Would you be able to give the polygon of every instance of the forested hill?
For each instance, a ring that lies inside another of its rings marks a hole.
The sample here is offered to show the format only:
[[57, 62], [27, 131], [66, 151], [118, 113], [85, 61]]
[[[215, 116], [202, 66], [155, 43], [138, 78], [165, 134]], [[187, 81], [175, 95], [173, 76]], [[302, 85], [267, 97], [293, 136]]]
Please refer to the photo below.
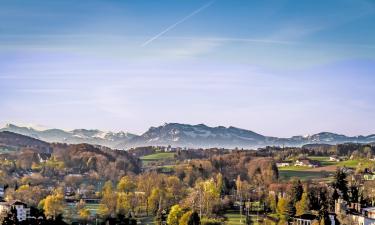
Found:
[[127, 152], [122, 150], [115, 150], [98, 145], [82, 144], [48, 143], [34, 138], [10, 132], [4, 131], [0, 133], [0, 160], [18, 161], [20, 165], [14, 165], [23, 170], [30, 170], [35, 165], [43, 165], [42, 171], [46, 175], [53, 175], [57, 176], [68, 172], [80, 174], [89, 173], [95, 173], [102, 177], [109, 179], [115, 179], [129, 173], [135, 174], [141, 172], [141, 167], [139, 159], [133, 156]]
[[0, 145], [3, 149], [12, 150], [18, 150], [22, 148], [29, 148], [39, 152], [48, 152], [52, 149], [49, 143], [33, 138], [23, 135], [11, 132], [5, 131], [2, 132], [0, 132]]

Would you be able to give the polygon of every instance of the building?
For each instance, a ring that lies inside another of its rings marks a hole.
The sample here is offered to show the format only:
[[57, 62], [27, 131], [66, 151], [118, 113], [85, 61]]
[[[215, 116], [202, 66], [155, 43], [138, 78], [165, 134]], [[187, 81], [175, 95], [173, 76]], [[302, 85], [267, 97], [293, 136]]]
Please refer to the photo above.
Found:
[[348, 214], [349, 217], [350, 215], [353, 225], [375, 225], [375, 219], [371, 218], [368, 217], [362, 214]]
[[47, 153], [38, 153], [38, 156], [37, 154], [40, 163], [43, 163], [47, 161], [51, 156], [51, 154]]
[[375, 207], [365, 208], [361, 209], [360, 204], [356, 203], [349, 206], [348, 206], [346, 202], [341, 199], [340, 199], [336, 201], [335, 206], [335, 214], [338, 215], [344, 215], [351, 219], [350, 220], [352, 225], [375, 225]]
[[2, 185], [0, 185], [0, 199], [3, 199], [4, 197], [5, 191], [5, 187]]
[[279, 162], [281, 163], [276, 163], [276, 166], [279, 167], [285, 167], [290, 166], [290, 163], [288, 162]]
[[330, 156], [329, 161], [334, 162], [339, 162], [340, 160], [341, 159], [335, 156]]
[[375, 219], [375, 207], [371, 207], [367, 208], [363, 208], [362, 210], [362, 214], [368, 218], [373, 219]]
[[297, 166], [301, 166], [312, 167], [314, 168], [319, 166], [319, 163], [308, 159], [299, 159], [298, 161], [297, 159], [294, 165]]
[[295, 217], [293, 217], [292, 222], [293, 220], [292, 224], [295, 225], [310, 225], [318, 218], [314, 215], [310, 214], [303, 214], [303, 215]]
[[363, 179], [367, 181], [371, 181], [375, 180], [375, 174], [369, 173], [363, 175]]
[[17, 200], [12, 200], [14, 201], [6, 202], [0, 202], [0, 213], [9, 212], [13, 209], [16, 210], [17, 216], [17, 220], [20, 221], [24, 221], [29, 218], [30, 218], [30, 209], [29, 207], [28, 209], [26, 204], [22, 202]]

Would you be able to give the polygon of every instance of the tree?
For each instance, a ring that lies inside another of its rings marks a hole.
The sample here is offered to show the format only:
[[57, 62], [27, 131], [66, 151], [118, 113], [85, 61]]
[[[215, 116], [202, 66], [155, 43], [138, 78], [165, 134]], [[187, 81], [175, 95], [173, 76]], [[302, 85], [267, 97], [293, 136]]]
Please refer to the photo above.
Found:
[[117, 214], [124, 215], [124, 216], [130, 211], [132, 207], [132, 203], [133, 193], [125, 193], [121, 192], [117, 194], [117, 199], [116, 210]]
[[43, 206], [44, 213], [47, 218], [49, 218], [56, 219], [58, 215], [62, 215], [64, 211], [64, 199], [63, 195], [62, 190], [55, 190], [55, 191], [52, 195], [48, 195], [46, 198], [41, 201], [41, 205]]
[[288, 212], [287, 209], [288, 202], [286, 198], [282, 197], [281, 197], [278, 202], [277, 205], [277, 209], [276, 211], [280, 219], [281, 220], [286, 221], [287, 219]]
[[163, 190], [159, 188], [153, 188], [151, 194], [148, 199], [148, 200], [150, 207], [150, 208], [155, 214], [162, 206], [163, 208], [164, 194], [165, 194]]
[[8, 188], [6, 192], [6, 198], [9, 200], [19, 200], [27, 204], [27, 205], [36, 207], [42, 199], [46, 197], [48, 193], [39, 186], [21, 185], [16, 191], [12, 188]]
[[182, 216], [180, 220], [179, 221], [179, 225], [200, 225], [200, 219], [198, 213], [195, 211], [189, 211], [182, 215]]
[[81, 218], [86, 224], [89, 219], [91, 215], [90, 211], [86, 208], [81, 208], [83, 209], [80, 209], [78, 213], [80, 218]]
[[269, 208], [273, 213], [276, 212], [277, 206], [276, 195], [272, 194], [269, 194], [267, 200], [267, 201]]
[[149, 212], [149, 200], [153, 189], [159, 185], [159, 175], [158, 175], [155, 173], [147, 173], [140, 175], [138, 178], [137, 187], [139, 191], [143, 191], [145, 194], [146, 213], [147, 216]]
[[319, 192], [319, 206], [320, 204], [319, 214], [320, 224], [323, 225], [330, 225], [330, 220], [328, 210], [329, 206], [328, 205], [327, 196], [328, 194], [326, 188], [321, 188]]
[[204, 212], [207, 216], [210, 216], [214, 211], [214, 206], [215, 206], [220, 203], [220, 191], [216, 185], [215, 181], [213, 179], [209, 179], [209, 180], [198, 182], [195, 187], [195, 188], [199, 194], [199, 207], [203, 213]]
[[135, 190], [136, 186], [135, 182], [134, 182], [130, 176], [125, 176], [121, 178], [117, 186], [117, 190], [123, 192], [133, 192]]
[[112, 182], [111, 181], [107, 181], [104, 185], [103, 187], [102, 194], [101, 204], [98, 211], [98, 214], [103, 217], [112, 217], [115, 215], [117, 202], [116, 199], [116, 193], [114, 193], [113, 188]]
[[[336, 189], [340, 191], [340, 195], [345, 201], [349, 201], [348, 188], [348, 183], [346, 179], [346, 175], [342, 169], [340, 168], [338, 168], [335, 175], [333, 186]], [[337, 200], [336, 198], [335, 200]]]
[[296, 209], [296, 215], [299, 216], [306, 213], [307, 212], [309, 208], [308, 207], [309, 203], [308, 205], [308, 195], [305, 191], [302, 195], [301, 200], [297, 202], [295, 207]]
[[167, 224], [170, 225], [179, 225], [179, 221], [183, 213], [181, 207], [178, 205], [173, 205], [171, 209], [167, 218]]
[[278, 179], [278, 169], [275, 162], [272, 159], [268, 158], [258, 158], [250, 161], [248, 165], [248, 176], [253, 184], [258, 185], [268, 185]]
[[290, 195], [291, 199], [294, 205], [297, 201], [300, 201], [303, 193], [303, 187], [301, 182], [299, 181], [301, 180], [296, 180], [298, 181], [293, 181], [293, 184]]

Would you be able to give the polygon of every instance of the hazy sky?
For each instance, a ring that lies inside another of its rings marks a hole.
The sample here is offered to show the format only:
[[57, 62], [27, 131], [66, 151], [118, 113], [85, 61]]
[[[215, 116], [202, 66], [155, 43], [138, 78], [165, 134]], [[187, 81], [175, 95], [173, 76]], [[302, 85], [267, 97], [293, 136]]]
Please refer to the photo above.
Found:
[[94, 128], [141, 133], [151, 126], [161, 125], [165, 122], [204, 123], [211, 126], [230, 125], [248, 129], [267, 135], [286, 137], [293, 135], [329, 131], [351, 135], [375, 133], [375, 2], [371, 0], [277, 0], [273, 1], [255, 0], [157, 0], [101, 0], [40, 1], [32, 0], [0, 0], [0, 123], [33, 124], [67, 129], [78, 128]]

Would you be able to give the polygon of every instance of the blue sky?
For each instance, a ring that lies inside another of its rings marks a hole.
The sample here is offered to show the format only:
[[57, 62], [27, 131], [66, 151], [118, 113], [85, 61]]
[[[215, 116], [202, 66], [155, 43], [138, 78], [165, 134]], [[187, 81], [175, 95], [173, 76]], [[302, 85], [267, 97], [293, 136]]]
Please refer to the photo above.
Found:
[[0, 13], [0, 123], [33, 124], [67, 129], [80, 128], [96, 128], [115, 131], [122, 130], [138, 133], [145, 131], [149, 126], [156, 126], [165, 122], [202, 123], [213, 126], [231, 125], [252, 130], [267, 135], [286, 137], [293, 135], [329, 131], [352, 135], [375, 133], [375, 87], [375, 2], [371, 0], [341, 0], [307, 1], [283, 0], [271, 1], [221, 0], [193, 0], [81, 1], [1, 0]]

